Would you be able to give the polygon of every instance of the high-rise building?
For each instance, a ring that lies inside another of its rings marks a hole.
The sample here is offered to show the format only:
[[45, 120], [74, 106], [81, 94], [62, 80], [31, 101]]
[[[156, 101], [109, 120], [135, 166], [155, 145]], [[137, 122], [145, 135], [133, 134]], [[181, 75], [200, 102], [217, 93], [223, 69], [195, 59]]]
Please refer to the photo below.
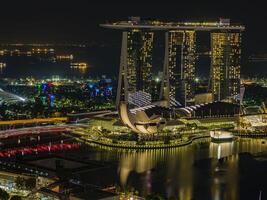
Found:
[[153, 43], [154, 33], [152, 32], [143, 31], [139, 29], [135, 29], [131, 30], [123, 31], [122, 41], [121, 56], [119, 78], [117, 94], [117, 107], [120, 101], [124, 101], [128, 102], [129, 93], [130, 94], [141, 91], [150, 94], [152, 85], [151, 86], [152, 78], [152, 57]]
[[237, 96], [240, 91], [240, 76], [241, 54], [241, 32], [211, 32], [211, 64], [210, 85], [210, 89], [213, 95], [213, 101], [230, 100], [236, 100]]
[[170, 98], [174, 98], [178, 100], [178, 101], [182, 101], [181, 95], [182, 91], [181, 85], [182, 81], [182, 53], [184, 37], [184, 33], [181, 31], [171, 31], [170, 33], [169, 31], [168, 47], [169, 45], [168, 51], [169, 55], [168, 56], [169, 78], [170, 91], [169, 92]]
[[194, 99], [195, 93], [195, 76], [196, 50], [196, 32], [191, 30], [187, 30], [185, 31], [184, 32], [184, 38], [182, 52], [182, 70], [181, 74], [182, 84], [181, 83], [182, 91], [182, 97], [184, 101], [181, 102], [183, 106], [193, 105], [195, 101]]
[[184, 30], [186, 31], [171, 31], [169, 34], [169, 64], [169, 74], [170, 94], [170, 98], [173, 98], [179, 101], [183, 105], [190, 105], [194, 104], [195, 86], [195, 73], [196, 51], [196, 35], [195, 31]]
[[129, 92], [133, 92], [142, 91], [149, 93], [151, 92], [152, 70], [152, 56], [153, 42], [154, 32], [146, 32], [138, 29], [134, 29], [127, 32], [127, 62], [128, 76], [127, 74], [128, 79], [129, 87], [128, 85]]
[[120, 101], [128, 101], [129, 94], [141, 91], [151, 95], [152, 89], [152, 54], [154, 37], [154, 33], [160, 31], [165, 32], [165, 47], [163, 71], [163, 75], [161, 81], [160, 97], [164, 106], [170, 107], [174, 101], [178, 105], [189, 106], [195, 104], [196, 58], [197, 60], [196, 47], [196, 33], [199, 31], [206, 31], [210, 33], [211, 43], [211, 64], [209, 89], [212, 94], [213, 101], [230, 100], [236, 99], [239, 93], [240, 87], [241, 33], [246, 27], [239, 25], [231, 25], [229, 19], [222, 19], [218, 22], [172, 22], [150, 21], [141, 21], [139, 17], [134, 17], [127, 21], [104, 24], [103, 27], [122, 30], [123, 34], [120, 69], [119, 80], [117, 94], [117, 106]]

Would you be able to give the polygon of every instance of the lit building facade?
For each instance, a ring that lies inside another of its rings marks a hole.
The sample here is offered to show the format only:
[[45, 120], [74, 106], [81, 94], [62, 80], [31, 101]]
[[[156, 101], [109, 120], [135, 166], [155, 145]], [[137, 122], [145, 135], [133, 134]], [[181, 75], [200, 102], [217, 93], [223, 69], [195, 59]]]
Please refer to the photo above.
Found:
[[181, 103], [185, 106], [194, 104], [195, 100], [194, 101], [195, 91], [195, 76], [196, 50], [196, 32], [187, 30], [188, 31], [184, 31], [184, 37], [182, 49], [182, 53], [181, 78], [182, 82], [181, 83], [182, 91], [181, 95], [182, 99]]
[[170, 107], [172, 101], [177, 101], [183, 106], [190, 106], [195, 104], [195, 98], [196, 62], [197, 58], [196, 49], [196, 33], [199, 31], [205, 31], [210, 33], [211, 43], [211, 64], [209, 89], [212, 94], [213, 101], [229, 100], [234, 99], [238, 96], [240, 89], [241, 38], [241, 33], [246, 27], [239, 25], [231, 25], [229, 19], [221, 19], [217, 22], [172, 22], [150, 21], [141, 21], [140, 18], [132, 18], [128, 21], [124, 21], [100, 25], [106, 28], [123, 30], [123, 35], [121, 57], [119, 80], [117, 94], [117, 107], [120, 101], [128, 102], [129, 93], [134, 93], [140, 91], [151, 94], [152, 90], [152, 57], [154, 34], [157, 30], [165, 33], [165, 48], [162, 80], [161, 81], [160, 98], [166, 107]]
[[169, 53], [168, 57], [169, 77], [169, 83], [170, 91], [169, 92], [170, 98], [174, 98], [180, 101], [182, 100], [181, 97], [182, 89], [181, 85], [182, 81], [182, 52], [184, 37], [184, 33], [181, 31], [172, 31], [169, 33], [168, 44], [169, 48], [168, 49], [168, 53]]
[[237, 96], [240, 92], [240, 77], [241, 55], [241, 32], [212, 32], [211, 35], [211, 64], [210, 85], [210, 89], [213, 95], [213, 100], [216, 101], [227, 100], [231, 101], [236, 100]]
[[195, 86], [195, 73], [196, 51], [196, 32], [187, 30], [185, 31], [170, 31], [169, 36], [169, 40], [168, 44], [169, 46], [169, 57], [168, 55], [169, 63], [168, 65], [169, 69], [169, 74], [170, 94], [170, 98], [173, 98], [179, 101], [183, 105], [190, 105], [194, 104]]
[[154, 32], [147, 32], [137, 29], [133, 30], [127, 32], [127, 68], [128, 88], [129, 92], [133, 92], [142, 91], [149, 93], [151, 93], [152, 70], [152, 56]]

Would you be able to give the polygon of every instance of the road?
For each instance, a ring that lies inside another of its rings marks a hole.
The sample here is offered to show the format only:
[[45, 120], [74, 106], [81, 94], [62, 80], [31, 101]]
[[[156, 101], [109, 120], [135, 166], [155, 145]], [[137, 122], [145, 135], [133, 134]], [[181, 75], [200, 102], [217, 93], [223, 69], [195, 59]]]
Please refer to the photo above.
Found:
[[62, 125], [60, 126], [52, 125], [50, 126], [41, 126], [26, 128], [12, 129], [8, 130], [0, 131], [0, 139], [12, 137], [15, 137], [27, 135], [33, 135], [45, 133], [57, 133], [68, 132], [80, 126], [70, 125]]
[[0, 125], [12, 125], [25, 124], [29, 124], [46, 123], [61, 122], [65, 122], [69, 119], [65, 117], [57, 117], [55, 118], [37, 118], [33, 119], [17, 120], [1, 121], [0, 120]]

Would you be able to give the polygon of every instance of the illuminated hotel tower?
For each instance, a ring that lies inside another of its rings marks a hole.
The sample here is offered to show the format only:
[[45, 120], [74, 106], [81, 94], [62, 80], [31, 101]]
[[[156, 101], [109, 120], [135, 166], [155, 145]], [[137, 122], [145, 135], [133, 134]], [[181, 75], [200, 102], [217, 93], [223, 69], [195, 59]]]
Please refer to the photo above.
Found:
[[195, 51], [196, 35], [195, 31], [184, 30], [186, 31], [170, 31], [169, 34], [168, 47], [169, 45], [169, 53], [168, 60], [170, 91], [170, 98], [173, 98], [179, 101], [183, 105], [189, 105], [194, 103], [195, 88], [195, 69], [196, 53]]
[[240, 92], [240, 76], [241, 54], [241, 32], [211, 32], [211, 64], [210, 85], [210, 89], [213, 95], [213, 101], [230, 100], [234, 100]]
[[165, 50], [163, 72], [160, 94], [161, 100], [165, 100], [167, 107], [178, 104], [173, 99], [178, 101], [184, 106], [195, 104], [195, 89], [196, 37], [196, 32], [201, 31], [206, 31], [211, 33], [211, 69], [209, 89], [213, 96], [213, 101], [229, 100], [234, 99], [238, 96], [240, 85], [240, 66], [241, 44], [241, 33], [246, 27], [239, 25], [231, 25], [229, 19], [221, 19], [217, 22], [172, 22], [150, 21], [141, 21], [139, 17], [135, 17], [125, 21], [121, 21], [112, 23], [102, 24], [102, 27], [121, 30], [123, 33], [121, 53], [119, 77], [117, 95], [117, 107], [120, 101], [124, 101], [128, 102], [129, 95], [141, 91], [151, 94], [152, 66], [152, 55], [154, 36], [154, 32], [161, 31], [165, 33]]
[[153, 42], [154, 32], [148, 32], [136, 29], [132, 30], [126, 31], [123, 32], [123, 39], [121, 53], [121, 60], [120, 67], [119, 82], [117, 94], [117, 106], [121, 100], [128, 101], [129, 94], [140, 91], [151, 93], [152, 69], [152, 56]]
[[143, 91], [149, 93], [151, 92], [152, 70], [152, 56], [153, 40], [153, 36], [154, 36], [153, 32], [146, 32], [136, 29], [137, 30], [127, 31], [127, 59], [128, 63], [127, 64], [128, 72], [129, 92]]

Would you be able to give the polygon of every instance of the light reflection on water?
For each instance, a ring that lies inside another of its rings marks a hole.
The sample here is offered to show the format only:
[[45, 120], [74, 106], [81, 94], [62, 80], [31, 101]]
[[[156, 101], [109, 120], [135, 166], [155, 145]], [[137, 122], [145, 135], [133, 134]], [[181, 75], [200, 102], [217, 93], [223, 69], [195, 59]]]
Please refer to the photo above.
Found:
[[[238, 182], [239, 174], [238, 166], [239, 162], [239, 154], [244, 152], [255, 153], [267, 151], [267, 140], [264, 144], [262, 139], [240, 139], [236, 141], [224, 143], [214, 143], [206, 141], [196, 141], [191, 145], [183, 147], [171, 149], [147, 151], [135, 152], [109, 152], [106, 158], [109, 159], [112, 157], [119, 160], [118, 169], [118, 174], [121, 186], [131, 186], [135, 188], [144, 196], [157, 192], [168, 198], [173, 197], [176, 199], [189, 200], [194, 199], [196, 193], [201, 193], [209, 199], [220, 200], [232, 200], [239, 199], [239, 186]], [[203, 166], [196, 167], [196, 163], [202, 160], [207, 160]], [[198, 191], [202, 189], [207, 191]]]

